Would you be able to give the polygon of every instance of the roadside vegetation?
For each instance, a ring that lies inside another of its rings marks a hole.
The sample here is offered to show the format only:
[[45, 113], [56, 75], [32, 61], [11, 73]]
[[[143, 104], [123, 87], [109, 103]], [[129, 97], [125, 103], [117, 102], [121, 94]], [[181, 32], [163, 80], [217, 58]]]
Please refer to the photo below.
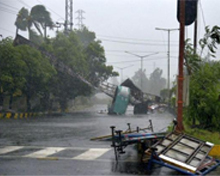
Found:
[[[185, 132], [191, 135], [199, 138], [203, 140], [212, 142], [216, 144], [220, 144], [220, 79], [220, 58], [216, 58], [217, 45], [220, 44], [220, 27], [216, 26], [211, 28], [207, 26], [206, 28], [206, 32], [203, 38], [199, 40], [199, 46], [195, 52], [195, 50], [189, 39], [186, 40], [185, 45], [185, 54], [184, 59], [185, 77], [188, 76], [190, 81], [188, 89], [189, 90], [188, 99], [189, 101], [188, 106], [184, 106], [184, 122]], [[176, 109], [176, 97], [171, 97], [171, 104], [174, 109]], [[177, 86], [174, 86], [170, 94], [172, 95], [172, 92], [176, 92]]]
[[[39, 51], [27, 45], [22, 45], [14, 46], [13, 39], [9, 37], [0, 40], [0, 111], [23, 111], [27, 112], [42, 111], [47, 111], [55, 109], [60, 109], [64, 112], [68, 107], [68, 102], [76, 99], [76, 97], [85, 96], [90, 97], [95, 92], [92, 88], [78, 79], [70, 76], [69, 74], [57, 70], [55, 66], [51, 64], [48, 58]], [[16, 32], [17, 34], [21, 31], [28, 31], [29, 40], [38, 45], [41, 51], [43, 50], [48, 52], [55, 56], [59, 60], [77, 73], [78, 73], [88, 80], [92, 85], [97, 86], [101, 81], [105, 81], [110, 77], [119, 75], [118, 73], [113, 71], [113, 67], [106, 65], [105, 51], [100, 42], [96, 37], [95, 33], [90, 31], [85, 27], [79, 30], [65, 31], [58, 32], [54, 38], [47, 38], [42, 31], [47, 30], [47, 26], [52, 29], [54, 25], [49, 13], [43, 5], [36, 5], [29, 12], [27, 9], [23, 8], [19, 11], [15, 23], [17, 28]]]
[[210, 130], [209, 128], [209, 130], [201, 128], [192, 128], [190, 123], [184, 122], [185, 133], [201, 140], [210, 142], [216, 145], [220, 145], [220, 135], [219, 130]]
[[[189, 106], [185, 110], [184, 117], [186, 121], [191, 123], [191, 128], [196, 127], [202, 129], [207, 129], [212, 131], [216, 131], [220, 129], [220, 122], [219, 124], [220, 118], [220, 63], [218, 57], [215, 61], [211, 58], [215, 58], [216, 51], [217, 49], [217, 45], [220, 44], [220, 29], [217, 25], [212, 28], [206, 27], [206, 33], [204, 37], [199, 41], [200, 47], [200, 53], [198, 54], [193, 50], [190, 44], [186, 44], [185, 55], [185, 64], [187, 73], [190, 77], [189, 94]], [[208, 50], [208, 55], [203, 55], [204, 49]]]

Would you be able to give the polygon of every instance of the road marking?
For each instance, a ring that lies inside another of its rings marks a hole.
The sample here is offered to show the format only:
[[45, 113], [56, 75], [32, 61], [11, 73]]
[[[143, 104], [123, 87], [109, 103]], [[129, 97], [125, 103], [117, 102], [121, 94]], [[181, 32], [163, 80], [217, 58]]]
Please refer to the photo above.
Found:
[[111, 149], [97, 148], [92, 148], [87, 151], [77, 156], [72, 158], [72, 159], [81, 160], [93, 160], [101, 156], [105, 153], [109, 151]]
[[0, 154], [4, 154], [12, 152], [20, 149], [24, 147], [22, 146], [8, 146], [0, 149]]
[[59, 147], [48, 147], [44, 149], [30, 154], [24, 156], [24, 157], [37, 158], [43, 158], [48, 156], [59, 152], [63, 150], [65, 150], [65, 148]]

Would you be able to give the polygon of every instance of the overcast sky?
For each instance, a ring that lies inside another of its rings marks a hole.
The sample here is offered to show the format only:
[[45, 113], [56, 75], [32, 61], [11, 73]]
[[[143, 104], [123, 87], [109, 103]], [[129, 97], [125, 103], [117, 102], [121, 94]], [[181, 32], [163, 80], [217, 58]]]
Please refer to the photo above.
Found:
[[[108, 65], [113, 65], [116, 72], [117, 70], [120, 74], [123, 69], [123, 79], [133, 76], [135, 72], [139, 69], [141, 65], [140, 58], [124, 52], [126, 51], [142, 56], [158, 52], [159, 53], [145, 58], [143, 67], [146, 71], [147, 77], [156, 68], [163, 69], [163, 76], [167, 79], [167, 67], [168, 33], [164, 31], [155, 30], [156, 27], [160, 28], [173, 29], [179, 28], [179, 24], [176, 17], [177, 9], [177, 0], [73, 0], [73, 11], [82, 10], [84, 11], [83, 16], [84, 17], [83, 24], [91, 31], [95, 32], [98, 39], [100, 39], [105, 50]], [[65, 0], [0, 0], [0, 33], [4, 38], [8, 36], [15, 37], [15, 28], [14, 24], [17, 12], [23, 7], [24, 7], [30, 10], [34, 5], [43, 4], [51, 14], [53, 21], [64, 22], [65, 16]], [[216, 25], [220, 26], [220, 15], [219, 10], [220, 4], [220, 0], [199, 0], [198, 7], [198, 38], [202, 37], [204, 33], [204, 27], [208, 25], [212, 27], [212, 26]], [[170, 36], [171, 74], [171, 80], [174, 79], [178, 71], [178, 51], [179, 31], [173, 31]], [[193, 25], [186, 28], [186, 37], [191, 39], [193, 41]], [[77, 28], [78, 21], [75, 18], [77, 18], [78, 14], [74, 13], [74, 28]], [[48, 32], [51, 38], [54, 36], [56, 30]], [[21, 35], [27, 37], [27, 32], [20, 32]], [[217, 58], [220, 58], [218, 53]], [[62, 30], [63, 28], [58, 29]]]

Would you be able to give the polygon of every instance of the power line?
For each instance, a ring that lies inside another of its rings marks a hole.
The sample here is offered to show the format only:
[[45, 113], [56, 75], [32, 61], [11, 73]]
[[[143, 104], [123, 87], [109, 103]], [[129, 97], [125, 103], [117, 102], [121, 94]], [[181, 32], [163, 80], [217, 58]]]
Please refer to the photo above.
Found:
[[[129, 50], [129, 51], [137, 53], [151, 53], [156, 51], [150, 51], [136, 50]], [[105, 52], [109, 52], [122, 53], [125, 51], [123, 50], [105, 50]], [[163, 50], [157, 52], [163, 53], [167, 53], [167, 51], [163, 51], [165, 50], [161, 51]], [[177, 50], [177, 52], [178, 52], [178, 51]]]
[[10, 31], [10, 30], [5, 29], [1, 27], [0, 28], [1, 29], [3, 30], [14, 34], [15, 32]]
[[15, 15], [13, 14], [17, 14], [18, 13], [14, 11], [6, 8], [4, 7], [0, 7], [0, 11], [9, 13]]
[[[124, 61], [110, 62], [106, 62], [109, 63], [114, 64], [121, 63], [125, 63], [134, 62], [138, 62], [141, 60], [132, 60], [130, 61]], [[164, 58], [160, 58], [148, 59], [146, 60], [145, 58], [145, 61], [154, 60], [159, 60], [168, 59], [166, 58], [162, 57]]]
[[[132, 38], [118, 37], [111, 36], [99, 35], [100, 34], [96, 35], [101, 37], [99, 38], [103, 38], [103, 37], [108, 39], [108, 38], [112, 39], [116, 39], [129, 40], [141, 41], [146, 42], [151, 42], [160, 43], [164, 43], [164, 41], [162, 40], [152, 40], [142, 39]], [[174, 43], [178, 44], [178, 41], [171, 41]]]
[[[122, 41], [118, 40], [103, 39], [99, 39], [102, 41], [112, 42], [117, 43], [129, 44], [136, 45], [143, 45], [158, 46], [163, 46], [166, 44], [161, 44], [149, 43], [135, 42]], [[178, 44], [175, 45], [174, 43], [172, 46], [178, 47]]]
[[205, 20], [204, 13], [201, 1], [200, 2], [199, 4], [201, 9], [203, 22], [204, 24], [205, 27], [206, 25], [206, 21]]
[[[47, 6], [45, 4], [44, 6], [56, 15], [63, 19], [64, 21], [64, 17], [59, 14]], [[40, 0], [36, 0], [40, 3], [43, 4]]]
[[31, 8], [28, 4], [24, 3], [23, 0], [18, 0], [20, 3], [30, 8]]
[[0, 2], [0, 4], [5, 5], [3, 6], [9, 7], [15, 10], [19, 10], [19, 9], [9, 5], [2, 2]]

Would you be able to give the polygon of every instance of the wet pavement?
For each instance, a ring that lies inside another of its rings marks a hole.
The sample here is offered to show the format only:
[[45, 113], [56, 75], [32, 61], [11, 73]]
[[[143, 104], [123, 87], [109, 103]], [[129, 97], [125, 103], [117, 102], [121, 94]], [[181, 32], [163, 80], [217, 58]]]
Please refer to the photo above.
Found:
[[[171, 124], [173, 117], [170, 113], [158, 113], [143, 115], [133, 115], [132, 107], [130, 107], [125, 115], [119, 116], [110, 116], [105, 113], [106, 106], [99, 105], [80, 112], [77, 112], [61, 116], [41, 117], [25, 119], [0, 119], [0, 175], [178, 175], [178, 173], [163, 167], [155, 166], [152, 173], [148, 173], [146, 169], [146, 164], [140, 163], [139, 156], [137, 153], [136, 146], [132, 145], [125, 149], [126, 153], [120, 157], [118, 163], [115, 162], [114, 155], [110, 141], [91, 141], [90, 139], [97, 136], [106, 135], [111, 133], [110, 126], [114, 125], [118, 129], [127, 130], [127, 123], [131, 123], [131, 128], [136, 129], [137, 125], [142, 128], [149, 126], [149, 120], [151, 119], [153, 123], [154, 131], [159, 132], [165, 131], [167, 126]], [[220, 172], [219, 168], [211, 174], [218, 175]], [[102, 114], [98, 113], [100, 110], [104, 110]]]

